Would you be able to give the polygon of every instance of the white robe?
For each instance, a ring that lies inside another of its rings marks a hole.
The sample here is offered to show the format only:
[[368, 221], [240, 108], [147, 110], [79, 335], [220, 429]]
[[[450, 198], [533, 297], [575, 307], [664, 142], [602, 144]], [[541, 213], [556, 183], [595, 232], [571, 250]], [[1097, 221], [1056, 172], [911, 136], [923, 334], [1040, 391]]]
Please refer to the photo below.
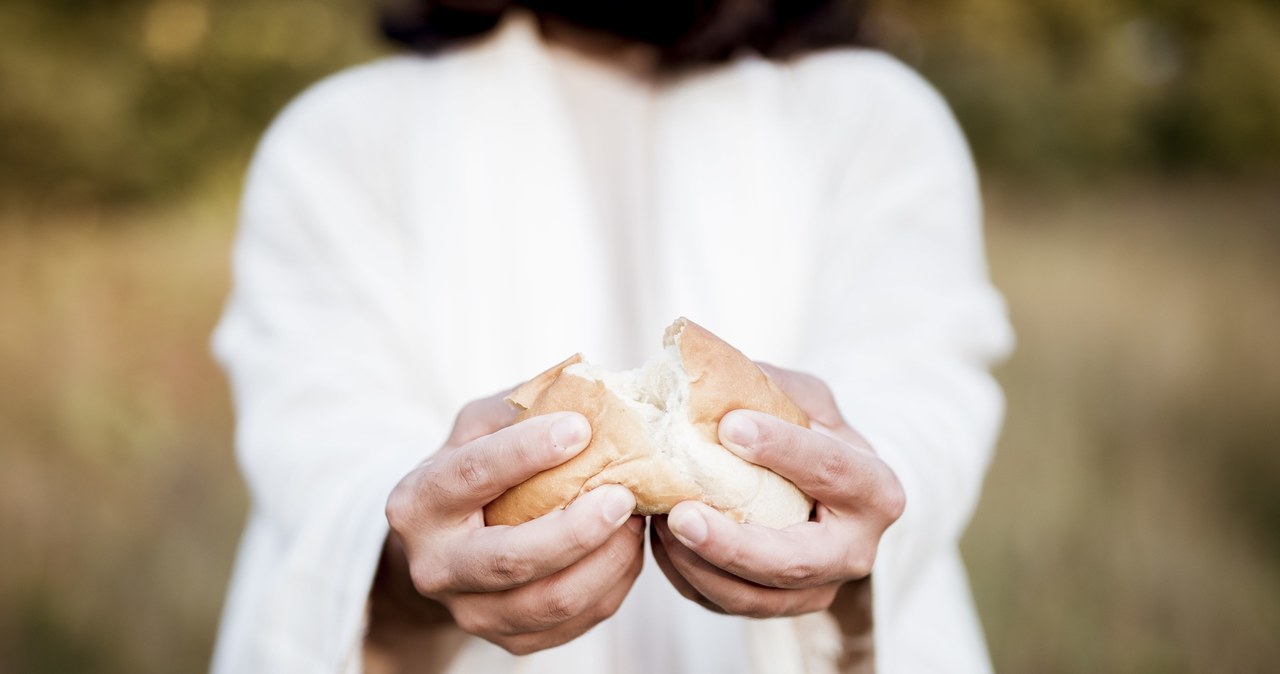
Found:
[[[213, 668], [217, 672], [358, 672], [367, 597], [386, 529], [385, 496], [398, 480], [440, 445], [462, 404], [519, 382], [578, 350], [609, 368], [633, 367], [659, 348], [662, 328], [678, 315], [688, 315], [756, 359], [815, 373], [828, 381], [845, 415], [895, 470], [909, 498], [905, 515], [885, 534], [873, 574], [878, 672], [983, 672], [990, 668], [956, 545], [976, 502], [1002, 415], [1002, 397], [986, 369], [1012, 344], [1003, 303], [987, 279], [976, 176], [962, 136], [941, 98], [913, 72], [880, 52], [842, 48], [779, 64], [750, 56], [630, 94], [619, 70], [620, 102], [632, 95], [641, 143], [620, 143], [614, 168], [582, 120], [582, 99], [561, 76], [582, 65], [541, 41], [529, 20], [518, 16], [475, 45], [438, 57], [400, 56], [352, 69], [311, 88], [284, 112], [264, 138], [250, 170], [234, 257], [234, 291], [215, 337], [215, 351], [231, 377], [238, 417], [237, 454], [254, 503], [224, 611]], [[518, 658], [479, 638], [467, 638], [451, 672], [778, 672], [802, 670], [796, 620], [751, 621], [712, 614], [677, 595], [651, 560], [617, 615], [568, 645]]]

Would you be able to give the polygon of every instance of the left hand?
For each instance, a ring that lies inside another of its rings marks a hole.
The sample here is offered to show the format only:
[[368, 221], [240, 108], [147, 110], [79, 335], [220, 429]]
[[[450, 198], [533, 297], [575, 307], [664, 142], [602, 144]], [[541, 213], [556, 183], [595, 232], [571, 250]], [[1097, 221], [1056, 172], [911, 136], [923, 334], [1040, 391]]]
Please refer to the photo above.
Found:
[[677, 503], [668, 516], [651, 518], [651, 538], [655, 560], [681, 595], [714, 611], [757, 618], [800, 615], [829, 608], [842, 584], [870, 575], [881, 535], [904, 512], [905, 496], [900, 481], [860, 435], [845, 423], [827, 386], [817, 377], [762, 364], [764, 370], [810, 416], [812, 430], [754, 411], [736, 410], [725, 415], [719, 426], [720, 443], [740, 457], [778, 472], [816, 500], [816, 519], [779, 530], [734, 521], [699, 501]]

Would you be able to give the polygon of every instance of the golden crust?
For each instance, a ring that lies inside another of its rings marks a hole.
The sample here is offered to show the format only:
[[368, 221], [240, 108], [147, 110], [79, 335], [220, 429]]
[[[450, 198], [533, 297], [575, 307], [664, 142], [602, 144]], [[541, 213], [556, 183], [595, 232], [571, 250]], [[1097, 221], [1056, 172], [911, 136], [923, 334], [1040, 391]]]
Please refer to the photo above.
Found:
[[568, 358], [531, 379], [517, 388], [505, 399], [507, 403], [518, 410], [526, 410], [533, 406], [536, 401], [543, 393], [560, 375], [563, 370], [571, 365], [583, 362], [582, 354], [578, 353]]
[[809, 427], [808, 417], [756, 364], [739, 351], [699, 325], [681, 316], [668, 330], [664, 341], [678, 344], [683, 365], [692, 380], [690, 412], [691, 420], [711, 442], [718, 440], [718, 424], [723, 416], [734, 409], [748, 409], [772, 415], [790, 423]]
[[[753, 521], [780, 528], [807, 519], [812, 502], [791, 483], [770, 470], [743, 461], [718, 444], [717, 426], [724, 414], [734, 409], [753, 409], [808, 427], [808, 417], [751, 361], [727, 343], [683, 317], [668, 328], [663, 342], [678, 345], [683, 367], [690, 377], [688, 416], [702, 442], [698, 448], [659, 448], [636, 409], [607, 388], [605, 383], [563, 371], [582, 360], [580, 354], [571, 357], [519, 387], [507, 399], [518, 410], [517, 420], [560, 411], [575, 411], [586, 416], [594, 432], [589, 445], [577, 456], [510, 489], [485, 508], [485, 520], [488, 525], [515, 525], [565, 507], [581, 494], [606, 483], [626, 485], [637, 498], [636, 512], [643, 515], [663, 514], [683, 500], [701, 500], [740, 521]], [[673, 457], [673, 452], [685, 452], [685, 456]]]

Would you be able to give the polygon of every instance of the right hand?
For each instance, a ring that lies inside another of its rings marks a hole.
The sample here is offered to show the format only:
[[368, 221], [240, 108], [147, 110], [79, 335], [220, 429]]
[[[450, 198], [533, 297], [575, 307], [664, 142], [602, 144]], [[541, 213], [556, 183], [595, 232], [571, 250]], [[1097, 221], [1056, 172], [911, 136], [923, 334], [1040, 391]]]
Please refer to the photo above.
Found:
[[507, 489], [580, 453], [590, 441], [591, 429], [585, 418], [575, 413], [547, 414], [512, 425], [513, 414], [500, 394], [468, 404], [458, 415], [451, 437], [435, 455], [406, 476], [391, 493], [386, 508], [391, 530], [386, 551], [397, 558], [389, 561], [411, 580], [416, 602], [439, 602], [462, 630], [488, 640], [515, 654], [525, 654], [564, 644], [615, 613], [641, 570], [644, 518], [630, 515], [636, 503], [632, 493], [620, 485], [605, 485], [579, 497], [566, 508], [517, 526], [484, 526], [483, 507]]

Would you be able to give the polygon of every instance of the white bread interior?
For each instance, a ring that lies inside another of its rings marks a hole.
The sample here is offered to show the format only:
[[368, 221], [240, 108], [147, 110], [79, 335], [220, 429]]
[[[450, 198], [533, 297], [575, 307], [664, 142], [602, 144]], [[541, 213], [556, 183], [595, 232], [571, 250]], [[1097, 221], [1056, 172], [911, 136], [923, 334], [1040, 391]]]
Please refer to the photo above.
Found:
[[813, 503], [794, 484], [770, 470], [741, 459], [718, 443], [717, 429], [720, 418], [731, 409], [746, 408], [772, 414], [790, 422], [808, 426], [807, 417], [745, 356], [698, 325], [681, 317], [664, 334], [664, 349], [640, 368], [612, 373], [584, 362], [577, 354], [515, 390], [507, 400], [520, 410], [517, 420], [558, 411], [578, 411], [589, 419], [594, 433], [590, 444], [580, 455], [507, 491], [484, 510], [487, 524], [518, 524], [566, 506], [579, 495], [603, 484], [622, 484], [635, 493], [639, 515], [663, 514], [682, 500], [700, 500], [738, 520], [778, 528], [808, 520]]

